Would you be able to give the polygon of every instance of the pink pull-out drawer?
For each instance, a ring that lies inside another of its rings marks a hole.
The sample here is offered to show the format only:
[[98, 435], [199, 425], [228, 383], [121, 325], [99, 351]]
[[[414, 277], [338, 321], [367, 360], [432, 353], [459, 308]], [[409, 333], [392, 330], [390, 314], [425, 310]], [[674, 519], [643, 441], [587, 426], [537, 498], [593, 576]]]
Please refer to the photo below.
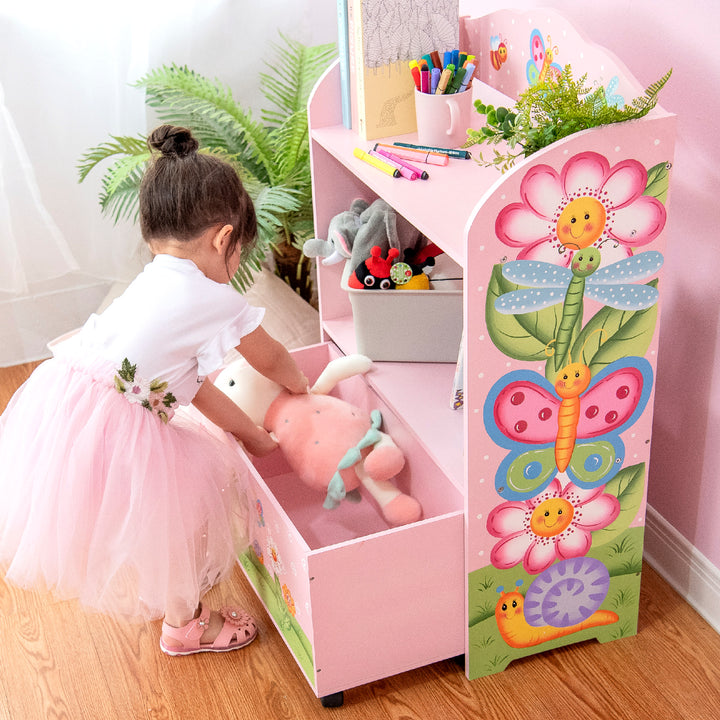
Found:
[[[251, 466], [253, 481], [249, 501], [256, 507], [251, 529], [251, 547], [241, 557], [241, 565], [319, 698], [465, 652], [464, 501], [461, 493], [429, 456], [411, 430], [376, 395], [362, 376], [342, 381], [332, 393], [365, 410], [379, 409], [383, 416], [383, 429], [390, 434], [406, 456], [406, 465], [394, 482], [405, 492], [416, 498], [424, 508], [421, 521], [394, 528], [388, 526], [374, 500], [361, 490], [362, 500], [356, 504], [345, 501], [335, 510], [323, 509], [323, 495], [299, 483], [279, 450]], [[319, 344], [293, 353], [311, 381], [338, 352], [333, 344]]]

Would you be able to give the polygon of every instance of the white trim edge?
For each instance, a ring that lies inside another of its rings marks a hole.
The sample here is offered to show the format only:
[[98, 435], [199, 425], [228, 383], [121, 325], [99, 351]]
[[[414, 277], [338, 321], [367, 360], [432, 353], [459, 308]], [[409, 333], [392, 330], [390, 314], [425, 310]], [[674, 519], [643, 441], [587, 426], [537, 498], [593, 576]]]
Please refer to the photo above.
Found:
[[716, 631], [720, 633], [720, 568], [716, 567], [662, 516], [655, 509], [647, 505], [644, 551], [645, 559]]

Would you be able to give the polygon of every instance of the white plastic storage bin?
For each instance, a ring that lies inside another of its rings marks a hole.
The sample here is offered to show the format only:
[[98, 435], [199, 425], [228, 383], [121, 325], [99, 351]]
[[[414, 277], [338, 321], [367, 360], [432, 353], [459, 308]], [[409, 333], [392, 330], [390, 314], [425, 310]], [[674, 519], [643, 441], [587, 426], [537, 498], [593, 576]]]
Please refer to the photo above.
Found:
[[452, 263], [457, 268], [455, 273], [444, 269], [443, 275], [445, 279], [434, 281], [430, 274], [430, 290], [371, 290], [349, 288], [348, 281], [351, 270], [347, 263], [342, 276], [341, 285], [348, 294], [351, 302], [356, 341], [357, 351], [377, 361], [424, 362], [457, 362], [463, 324], [463, 292], [462, 269]]

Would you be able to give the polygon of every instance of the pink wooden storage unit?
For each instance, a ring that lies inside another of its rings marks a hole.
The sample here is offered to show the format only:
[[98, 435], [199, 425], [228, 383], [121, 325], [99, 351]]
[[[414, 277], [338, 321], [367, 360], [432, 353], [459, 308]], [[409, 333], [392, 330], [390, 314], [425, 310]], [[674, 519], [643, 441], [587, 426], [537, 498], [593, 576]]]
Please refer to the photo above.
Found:
[[[464, 408], [452, 409], [450, 399], [456, 364], [378, 362], [368, 376], [342, 382], [338, 394], [364, 408], [382, 410], [385, 429], [404, 450], [408, 462], [396, 483], [423, 503], [424, 518], [410, 525], [389, 529], [370, 500], [326, 511], [317, 495], [296, 484], [279, 452], [253, 466], [255, 515], [252, 546], [241, 558], [242, 565], [317, 696], [337, 705], [348, 688], [461, 654], [470, 679], [501, 671], [514, 659], [592, 637], [605, 641], [636, 633], [660, 305], [668, 181], [673, 155], [675, 118], [658, 107], [642, 120], [580, 132], [525, 159], [504, 175], [469, 160], [453, 160], [446, 168], [433, 168], [429, 181], [395, 180], [353, 157], [353, 148], [366, 146], [341, 124], [340, 71], [336, 64], [320, 79], [309, 104], [316, 234], [326, 238], [329, 221], [358, 197], [371, 201], [381, 196], [464, 269]], [[479, 58], [473, 93], [484, 101], [511, 106], [516, 94], [555, 64], [572, 63], [574, 74], [606, 89], [607, 102], [630, 101], [644, 90], [617, 59], [581, 36], [557, 12], [537, 10], [523, 13], [504, 11], [461, 21], [461, 45]], [[351, 304], [340, 286], [342, 265], [318, 266], [323, 343], [296, 352], [311, 381], [330, 358], [356, 350]], [[562, 472], [555, 454], [560, 399], [554, 386], [558, 368], [587, 371], [590, 387], [569, 393], [578, 412], [569, 463]], [[495, 301], [542, 274], [561, 267], [555, 303], [536, 311], [520, 300], [511, 312], [502, 312]], [[569, 270], [598, 247], [603, 262], [596, 273], [606, 284], [599, 291], [590, 271], [581, 284]], [[632, 283], [646, 300], [630, 306], [620, 297]], [[583, 300], [573, 317], [566, 295], [570, 283]], [[573, 247], [566, 234], [577, 227], [585, 236]], [[622, 260], [630, 256], [641, 265], [644, 275]], [[519, 257], [537, 260], [536, 266], [513, 264]]]

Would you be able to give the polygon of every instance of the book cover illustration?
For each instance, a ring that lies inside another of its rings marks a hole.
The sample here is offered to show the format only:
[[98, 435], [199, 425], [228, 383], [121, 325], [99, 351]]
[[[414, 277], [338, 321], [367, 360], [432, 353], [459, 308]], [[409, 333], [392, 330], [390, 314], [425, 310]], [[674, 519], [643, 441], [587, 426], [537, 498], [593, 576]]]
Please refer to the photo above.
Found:
[[413, 91], [414, 85], [408, 62], [434, 50], [443, 51], [457, 48], [459, 39], [459, 0], [439, 0], [433, 4], [418, 0], [355, 0], [354, 24], [356, 61], [356, 88], [358, 108], [358, 133], [366, 140], [414, 132], [416, 128]]

